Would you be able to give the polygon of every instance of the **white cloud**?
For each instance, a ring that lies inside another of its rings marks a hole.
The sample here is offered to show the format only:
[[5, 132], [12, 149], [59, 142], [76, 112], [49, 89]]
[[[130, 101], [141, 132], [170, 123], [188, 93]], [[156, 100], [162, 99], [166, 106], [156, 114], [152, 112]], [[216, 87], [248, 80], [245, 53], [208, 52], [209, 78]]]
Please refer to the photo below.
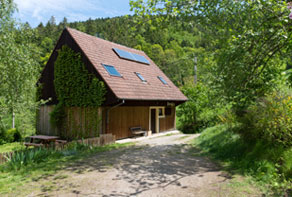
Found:
[[[110, 17], [125, 14], [124, 11], [119, 10], [118, 4], [125, 3], [128, 7], [128, 0], [108, 0], [106, 1], [102, 0], [15, 0], [19, 11], [18, 15], [22, 21], [25, 20], [29, 20], [30, 23], [34, 23], [33, 26], [41, 22], [46, 22], [51, 16], [55, 16], [57, 22], [59, 22], [65, 17], [70, 21], [77, 21], [85, 20], [89, 18], [100, 17], [104, 16]], [[113, 4], [114, 1], [115, 5], [108, 5]], [[114, 6], [116, 9], [115, 11]]]

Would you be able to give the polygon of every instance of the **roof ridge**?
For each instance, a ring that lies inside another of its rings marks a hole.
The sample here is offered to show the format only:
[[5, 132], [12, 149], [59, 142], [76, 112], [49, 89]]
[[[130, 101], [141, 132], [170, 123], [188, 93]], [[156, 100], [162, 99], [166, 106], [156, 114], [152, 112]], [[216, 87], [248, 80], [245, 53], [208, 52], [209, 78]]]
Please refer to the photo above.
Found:
[[82, 34], [85, 34], [87, 36], [94, 37], [92, 38], [98, 39], [105, 42], [111, 43], [115, 45], [117, 45], [133, 50], [140, 52], [143, 52], [141, 53], [146, 54], [144, 51], [129, 47], [125, 45], [120, 44], [110, 41], [94, 36], [78, 30], [70, 27], [65, 26], [67, 27], [64, 28], [70, 31], [72, 30]]

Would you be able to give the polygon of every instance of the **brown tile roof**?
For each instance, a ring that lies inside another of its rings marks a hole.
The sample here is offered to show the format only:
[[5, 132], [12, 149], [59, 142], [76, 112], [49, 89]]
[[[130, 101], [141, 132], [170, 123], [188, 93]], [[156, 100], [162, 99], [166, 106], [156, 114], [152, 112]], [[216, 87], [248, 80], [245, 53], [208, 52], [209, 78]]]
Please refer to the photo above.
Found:
[[[113, 92], [119, 99], [134, 100], [159, 100], [182, 101], [186, 101], [187, 99], [181, 92], [168, 78], [155, 64], [144, 52], [101, 39], [67, 27], [68, 31], [100, 75]], [[117, 54], [112, 49], [116, 48], [144, 56], [151, 63], [148, 65], [119, 58]], [[113, 65], [122, 76], [122, 77], [111, 76], [105, 69], [102, 64]], [[134, 72], [140, 73], [148, 82], [143, 83]], [[167, 83], [165, 86], [156, 76], [162, 76]]]

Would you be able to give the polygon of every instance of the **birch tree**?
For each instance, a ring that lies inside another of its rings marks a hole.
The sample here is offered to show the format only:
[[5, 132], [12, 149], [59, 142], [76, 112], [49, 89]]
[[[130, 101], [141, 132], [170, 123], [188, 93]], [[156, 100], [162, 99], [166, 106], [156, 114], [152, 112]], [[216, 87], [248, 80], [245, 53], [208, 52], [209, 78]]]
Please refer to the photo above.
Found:
[[34, 55], [37, 51], [30, 42], [33, 37], [33, 31], [27, 26], [17, 23], [12, 17], [12, 15], [16, 9], [12, 0], [0, 0], [0, 119], [8, 115], [12, 117], [11, 127], [15, 127], [14, 120], [14, 114], [31, 108], [31, 107], [35, 106], [34, 100], [35, 94], [35, 86], [37, 74], [39, 71]]

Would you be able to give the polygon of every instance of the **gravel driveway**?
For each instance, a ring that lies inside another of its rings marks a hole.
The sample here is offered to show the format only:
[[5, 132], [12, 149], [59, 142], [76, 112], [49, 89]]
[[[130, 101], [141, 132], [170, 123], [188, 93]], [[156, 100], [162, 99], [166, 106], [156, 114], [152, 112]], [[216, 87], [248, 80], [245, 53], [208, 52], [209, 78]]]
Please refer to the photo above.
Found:
[[162, 136], [137, 142], [137, 145], [129, 148], [115, 150], [98, 154], [85, 160], [79, 161], [72, 164], [67, 168], [61, 171], [55, 176], [37, 185], [35, 191], [29, 196], [114, 196], [118, 197], [127, 196], [173, 196], [177, 197], [182, 196], [237, 196], [238, 193], [226, 190], [226, 185], [232, 178], [226, 173], [219, 170], [221, 169], [208, 159], [204, 157], [197, 156], [189, 152], [190, 146], [188, 143], [198, 135], [173, 134], [175, 135]]

